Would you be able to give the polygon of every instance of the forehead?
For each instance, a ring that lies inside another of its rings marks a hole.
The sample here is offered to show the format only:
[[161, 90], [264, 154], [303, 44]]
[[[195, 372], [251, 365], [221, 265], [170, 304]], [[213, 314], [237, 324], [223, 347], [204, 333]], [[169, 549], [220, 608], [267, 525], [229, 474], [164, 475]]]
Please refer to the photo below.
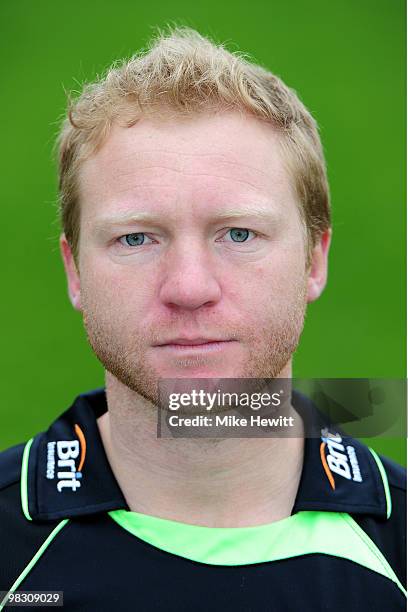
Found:
[[271, 126], [252, 117], [234, 112], [224, 113], [213, 115], [203, 115], [181, 119], [140, 119], [133, 127], [125, 128], [115, 125], [101, 149], [82, 164], [79, 174], [79, 187], [82, 213], [87, 217], [118, 210], [125, 212], [141, 204], [155, 212], [176, 203], [180, 212], [187, 204], [190, 210], [197, 212], [201, 205], [208, 211], [223, 204], [227, 206], [241, 203], [245, 205], [268, 202], [286, 204], [293, 200], [292, 183], [284, 162], [280, 145], [280, 137]]

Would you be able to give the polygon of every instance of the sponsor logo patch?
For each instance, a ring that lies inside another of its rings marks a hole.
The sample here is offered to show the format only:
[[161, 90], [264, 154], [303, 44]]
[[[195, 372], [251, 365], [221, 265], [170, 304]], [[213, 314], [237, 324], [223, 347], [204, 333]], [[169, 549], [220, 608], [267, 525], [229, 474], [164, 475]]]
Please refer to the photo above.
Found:
[[53, 480], [56, 476], [57, 482], [57, 490], [60, 492], [67, 488], [75, 491], [81, 486], [82, 472], [86, 454], [86, 440], [83, 432], [79, 425], [75, 424], [74, 429], [77, 436], [76, 440], [65, 440], [48, 442], [47, 447], [47, 459], [46, 478]]
[[361, 482], [363, 481], [355, 449], [353, 445], [344, 445], [342, 438], [339, 434], [330, 433], [328, 429], [322, 429], [321, 436], [320, 455], [323, 467], [332, 489], [336, 489], [334, 473], [348, 480], [352, 480], [356, 482]]

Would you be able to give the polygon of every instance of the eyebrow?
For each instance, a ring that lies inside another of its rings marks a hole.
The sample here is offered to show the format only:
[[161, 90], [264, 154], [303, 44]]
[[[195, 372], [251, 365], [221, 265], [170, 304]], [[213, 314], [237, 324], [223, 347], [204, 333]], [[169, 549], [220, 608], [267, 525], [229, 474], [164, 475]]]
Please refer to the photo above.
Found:
[[117, 225], [123, 225], [133, 223], [143, 222], [147, 223], [156, 222], [156, 223], [160, 220], [159, 216], [146, 211], [136, 212], [132, 211], [130, 212], [126, 211], [124, 212], [118, 212], [113, 215], [109, 216], [104, 216], [99, 219], [97, 223], [97, 227], [103, 229], [110, 226]]
[[[122, 213], [118, 212], [113, 215], [101, 217], [97, 223], [97, 228], [102, 230], [111, 226], [132, 224], [133, 223], [159, 224], [163, 221], [164, 215], [158, 215], [147, 211], [131, 212], [126, 211]], [[237, 208], [225, 209], [214, 212], [213, 216], [214, 220], [219, 221], [233, 219], [237, 219], [243, 217], [251, 217], [260, 219], [266, 221], [272, 221], [276, 218], [277, 214], [271, 205], [266, 206], [258, 205], [254, 206], [250, 205]]]
[[257, 218], [268, 221], [275, 219], [277, 215], [277, 212], [270, 203], [268, 206], [254, 205], [244, 206], [237, 208], [218, 211], [214, 214], [214, 218], [218, 220], [222, 220], [233, 219], [243, 217], [252, 217]]

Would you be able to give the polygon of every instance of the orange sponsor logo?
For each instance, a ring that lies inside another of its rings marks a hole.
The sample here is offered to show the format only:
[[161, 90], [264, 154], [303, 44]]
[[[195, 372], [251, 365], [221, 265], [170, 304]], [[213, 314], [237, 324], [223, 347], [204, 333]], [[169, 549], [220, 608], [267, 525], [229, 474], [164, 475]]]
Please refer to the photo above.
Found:
[[323, 468], [328, 479], [332, 489], [335, 490], [336, 486], [334, 473], [348, 480], [352, 480], [356, 482], [362, 482], [362, 478], [360, 469], [356, 454], [355, 448], [350, 445], [344, 446], [342, 437], [338, 434], [332, 434], [325, 428], [321, 433], [320, 455]]

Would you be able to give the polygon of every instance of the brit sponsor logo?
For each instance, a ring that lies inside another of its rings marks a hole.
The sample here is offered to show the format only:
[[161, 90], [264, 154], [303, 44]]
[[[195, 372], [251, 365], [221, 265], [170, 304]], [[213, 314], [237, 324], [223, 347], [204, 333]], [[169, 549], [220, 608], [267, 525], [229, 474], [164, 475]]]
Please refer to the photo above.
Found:
[[338, 434], [333, 434], [326, 428], [321, 431], [321, 437], [320, 454], [323, 467], [332, 489], [335, 490], [335, 480], [333, 474], [336, 474], [348, 480], [352, 480], [356, 482], [361, 482], [363, 481], [359, 464], [354, 446], [350, 445], [344, 445], [342, 437]]
[[74, 429], [77, 436], [76, 440], [68, 440], [52, 441], [47, 444], [47, 461], [46, 478], [53, 480], [56, 476], [57, 482], [57, 489], [60, 493], [65, 489], [69, 489], [75, 491], [81, 486], [82, 472], [86, 454], [86, 440], [82, 430], [78, 424], [75, 424]]

